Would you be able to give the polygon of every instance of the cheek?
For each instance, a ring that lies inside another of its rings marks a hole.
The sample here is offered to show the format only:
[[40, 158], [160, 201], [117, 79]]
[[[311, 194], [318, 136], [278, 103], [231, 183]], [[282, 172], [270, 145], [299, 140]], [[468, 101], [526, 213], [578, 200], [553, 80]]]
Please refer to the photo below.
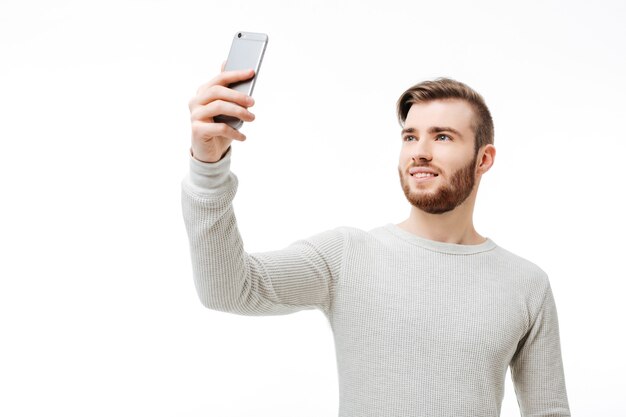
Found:
[[440, 156], [439, 160], [443, 162], [453, 171], [466, 167], [473, 159], [473, 153], [454, 151], [452, 149], [444, 151], [438, 156]]
[[404, 168], [410, 163], [411, 159], [410, 153], [404, 150], [404, 146], [400, 153], [399, 158], [398, 167], [400, 168]]

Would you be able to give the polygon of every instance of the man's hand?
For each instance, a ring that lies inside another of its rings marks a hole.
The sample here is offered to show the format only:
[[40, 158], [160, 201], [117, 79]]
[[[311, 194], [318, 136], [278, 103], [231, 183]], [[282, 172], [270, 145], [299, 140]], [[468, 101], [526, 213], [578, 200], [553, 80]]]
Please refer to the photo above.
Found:
[[233, 139], [241, 141], [246, 139], [245, 135], [223, 123], [215, 123], [213, 118], [218, 115], [234, 116], [246, 122], [251, 122], [256, 117], [246, 109], [254, 104], [252, 97], [227, 87], [233, 83], [251, 78], [254, 74], [254, 70], [224, 71], [222, 65], [222, 72], [217, 76], [207, 83], [199, 87], [195, 96], [189, 102], [189, 109], [191, 114], [192, 142], [191, 148], [193, 157], [203, 162], [215, 162], [221, 159], [228, 149]]

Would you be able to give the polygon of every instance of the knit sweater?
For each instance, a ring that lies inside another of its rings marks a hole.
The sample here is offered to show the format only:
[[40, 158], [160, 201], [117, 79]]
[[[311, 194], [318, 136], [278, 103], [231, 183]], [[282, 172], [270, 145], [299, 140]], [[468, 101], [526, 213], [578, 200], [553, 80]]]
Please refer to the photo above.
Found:
[[230, 170], [231, 149], [222, 160], [214, 163], [203, 163], [191, 158], [189, 175], [182, 182], [183, 214], [189, 238], [194, 279], [198, 295], [205, 306], [211, 309], [244, 315], [281, 315], [308, 309], [320, 309], [329, 321], [335, 340], [339, 388], [339, 417], [495, 417], [500, 415], [507, 369], [509, 365], [521, 414], [527, 417], [570, 416], [562, 363], [557, 312], [548, 277], [540, 268], [500, 247], [490, 239], [478, 245], [449, 244], [420, 238], [391, 223], [366, 232], [355, 228], [340, 227], [298, 241], [281, 250], [259, 253], [245, 253], [232, 206], [239, 180]]

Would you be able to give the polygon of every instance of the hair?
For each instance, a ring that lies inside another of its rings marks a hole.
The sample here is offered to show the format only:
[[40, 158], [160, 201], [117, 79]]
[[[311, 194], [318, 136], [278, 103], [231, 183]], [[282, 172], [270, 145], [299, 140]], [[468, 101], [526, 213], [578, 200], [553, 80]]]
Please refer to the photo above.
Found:
[[397, 114], [400, 125], [403, 126], [409, 111], [412, 105], [418, 103], [424, 103], [436, 100], [449, 99], [459, 99], [468, 103], [474, 111], [475, 117], [473, 123], [475, 138], [475, 149], [476, 155], [481, 147], [485, 145], [494, 143], [494, 131], [493, 120], [482, 96], [474, 90], [465, 84], [455, 80], [447, 78], [436, 78], [438, 79], [424, 81], [413, 86], [406, 90], [400, 97], [397, 103]]

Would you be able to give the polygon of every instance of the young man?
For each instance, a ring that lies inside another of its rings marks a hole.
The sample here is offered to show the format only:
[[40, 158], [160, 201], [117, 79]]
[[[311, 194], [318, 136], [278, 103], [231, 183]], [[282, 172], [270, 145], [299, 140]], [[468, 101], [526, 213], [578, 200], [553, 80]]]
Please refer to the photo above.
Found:
[[252, 71], [224, 72], [200, 88], [190, 103], [193, 133], [189, 176], [183, 182], [183, 210], [190, 242], [195, 283], [202, 302], [207, 308], [247, 315], [276, 315], [316, 308], [324, 312], [331, 325], [335, 339], [340, 393], [339, 417], [499, 417], [506, 375], [509, 365], [522, 416], [570, 416], [561, 357], [557, 312], [547, 275], [537, 266], [508, 252], [474, 230], [472, 217], [479, 181], [495, 160], [492, 118], [481, 96], [465, 85], [447, 78], [424, 82], [408, 89], [398, 101], [398, 115], [402, 130], [402, 146], [398, 169], [402, 187], [411, 207], [410, 217], [398, 225], [389, 224], [367, 232], [352, 228], [338, 228], [301, 240], [280, 251], [248, 254], [243, 249], [232, 206], [238, 179], [229, 169], [232, 140], [244, 140], [242, 133], [212, 121], [215, 115], [226, 114], [252, 122], [252, 99], [225, 86], [252, 76]]

